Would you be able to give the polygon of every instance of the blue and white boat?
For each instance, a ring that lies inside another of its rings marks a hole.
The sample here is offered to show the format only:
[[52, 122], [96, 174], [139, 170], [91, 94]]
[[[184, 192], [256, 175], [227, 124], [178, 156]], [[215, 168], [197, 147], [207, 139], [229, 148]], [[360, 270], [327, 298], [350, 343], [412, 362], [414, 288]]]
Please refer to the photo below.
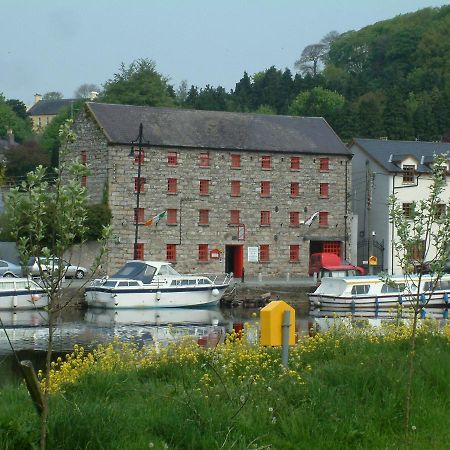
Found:
[[118, 309], [123, 308], [166, 308], [217, 305], [233, 279], [232, 275], [226, 274], [212, 276], [202, 275], [183, 275], [179, 273], [167, 262], [132, 260], [127, 262], [112, 278], [95, 279], [85, 291], [87, 306]]

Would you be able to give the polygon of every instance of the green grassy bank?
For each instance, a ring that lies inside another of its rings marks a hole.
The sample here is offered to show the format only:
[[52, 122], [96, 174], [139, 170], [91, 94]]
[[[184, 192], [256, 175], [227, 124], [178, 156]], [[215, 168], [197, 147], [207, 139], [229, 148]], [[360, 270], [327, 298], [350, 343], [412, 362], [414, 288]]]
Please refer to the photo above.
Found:
[[[408, 343], [408, 330], [394, 327], [381, 333], [366, 330], [334, 331], [303, 340], [290, 350], [289, 371], [280, 368], [280, 349], [265, 349], [239, 338], [209, 350], [199, 349], [195, 342], [186, 342], [155, 351], [117, 343], [88, 355], [80, 348], [54, 367], [51, 378], [50, 422], [48, 448], [55, 449], [257, 449], [447, 449], [450, 441], [450, 331], [422, 330], [418, 338], [417, 358], [411, 428], [404, 430], [404, 409]], [[25, 387], [21, 385], [0, 390], [0, 449], [16, 449], [37, 448], [39, 421]]]

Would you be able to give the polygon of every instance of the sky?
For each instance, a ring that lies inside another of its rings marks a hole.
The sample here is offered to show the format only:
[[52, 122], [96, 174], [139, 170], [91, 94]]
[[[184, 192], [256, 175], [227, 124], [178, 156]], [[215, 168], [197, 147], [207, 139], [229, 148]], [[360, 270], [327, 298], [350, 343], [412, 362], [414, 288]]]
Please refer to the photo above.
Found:
[[233, 89], [246, 71], [250, 76], [273, 66], [279, 69], [289, 68], [294, 73], [294, 64], [305, 46], [316, 43], [330, 31], [335, 30], [340, 33], [359, 29], [379, 21], [427, 7], [439, 7], [450, 2], [432, 0], [195, 0], [0, 0], [0, 92], [8, 99], [19, 99], [29, 106], [33, 103], [35, 93], [60, 92], [67, 98], [72, 98], [76, 89], [85, 82], [101, 86], [118, 72], [122, 62], [126, 65], [139, 58], [152, 59], [156, 64], [157, 71], [166, 77], [176, 89], [183, 80], [200, 88], [209, 84], [216, 87], [220, 85], [227, 90]]

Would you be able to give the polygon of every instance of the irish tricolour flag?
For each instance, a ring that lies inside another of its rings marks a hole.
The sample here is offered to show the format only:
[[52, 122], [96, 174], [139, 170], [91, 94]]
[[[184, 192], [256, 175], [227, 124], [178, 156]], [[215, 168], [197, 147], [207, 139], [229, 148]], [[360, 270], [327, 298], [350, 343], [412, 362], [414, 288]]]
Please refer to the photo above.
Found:
[[145, 226], [149, 226], [157, 223], [166, 216], [166, 211], [164, 211], [150, 219], [145, 222]]

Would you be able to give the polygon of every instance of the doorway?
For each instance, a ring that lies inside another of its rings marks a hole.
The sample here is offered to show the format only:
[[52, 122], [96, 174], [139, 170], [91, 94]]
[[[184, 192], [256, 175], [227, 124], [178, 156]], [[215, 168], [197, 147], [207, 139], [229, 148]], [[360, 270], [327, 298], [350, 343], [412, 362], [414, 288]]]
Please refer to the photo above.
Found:
[[235, 278], [241, 278], [243, 274], [244, 262], [244, 256], [243, 245], [225, 245], [225, 272], [228, 273], [233, 272]]

